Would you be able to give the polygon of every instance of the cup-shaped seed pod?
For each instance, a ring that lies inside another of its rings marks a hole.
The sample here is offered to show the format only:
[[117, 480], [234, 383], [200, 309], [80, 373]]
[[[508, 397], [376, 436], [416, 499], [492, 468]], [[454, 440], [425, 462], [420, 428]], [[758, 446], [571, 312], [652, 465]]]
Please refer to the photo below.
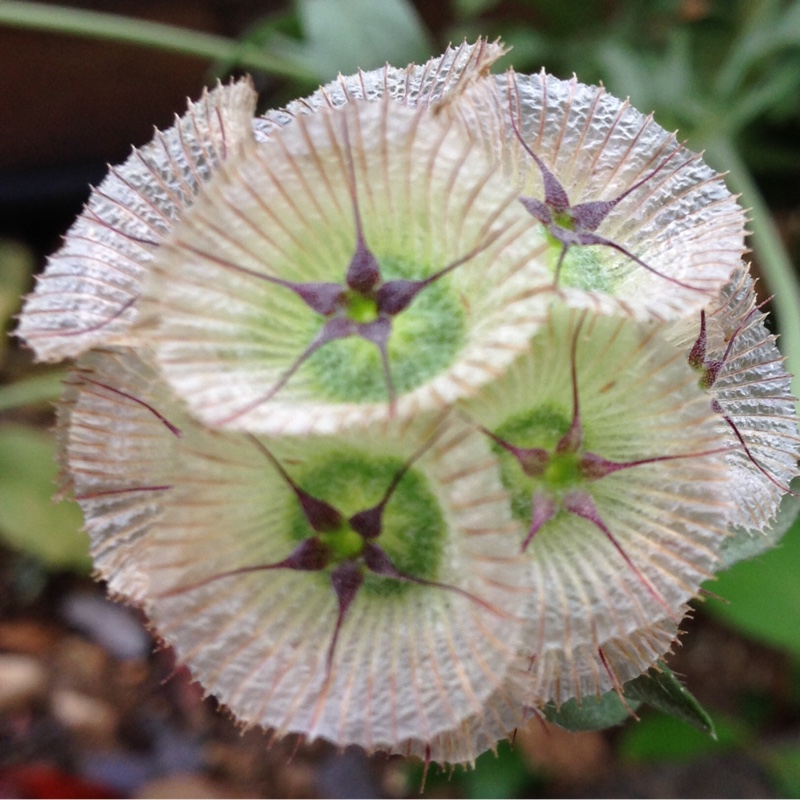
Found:
[[109, 175], [93, 191], [82, 213], [66, 235], [64, 244], [49, 260], [33, 294], [27, 297], [16, 334], [30, 346], [38, 360], [53, 361], [76, 356], [92, 347], [125, 343], [133, 324], [138, 318], [138, 303], [146, 276], [164, 239], [183, 212], [190, 207], [220, 163], [237, 150], [242, 141], [253, 138], [252, 121], [257, 95], [248, 79], [204, 93], [168, 131], [157, 131], [151, 143], [134, 151], [125, 163], [111, 168]]
[[27, 299], [16, 334], [32, 348], [38, 360], [53, 361], [75, 356], [95, 346], [131, 344], [130, 330], [140, 318], [138, 304], [146, 277], [164, 239], [179, 217], [194, 201], [214, 172], [244, 141], [269, 139], [271, 132], [291, 122], [295, 114], [313, 112], [317, 107], [339, 105], [352, 96], [370, 99], [388, 95], [409, 106], [429, 107], [454, 98], [489, 69], [490, 65], [506, 51], [501, 45], [480, 40], [471, 45], [465, 43], [420, 66], [390, 67], [342, 78], [284, 109], [254, 118], [256, 94], [249, 79], [205, 91], [167, 131], [156, 131], [152, 142], [134, 151], [124, 163], [110, 168], [109, 176], [93, 191], [83, 212], [67, 234], [63, 245], [50, 259], [34, 293]]
[[730, 278], [744, 251], [744, 213], [720, 176], [652, 119], [597, 87], [570, 80], [565, 82], [545, 73], [520, 76], [511, 71], [472, 85], [453, 109], [485, 147], [503, 161], [505, 174], [519, 189], [520, 201], [539, 223], [538, 257], [544, 259], [566, 304], [612, 314], [626, 314], [642, 320], [676, 319], [707, 304]]
[[223, 165], [201, 199], [183, 215], [165, 246], [148, 290], [148, 305], [156, 322], [147, 333], [163, 375], [197, 418], [207, 425], [271, 435], [321, 433], [442, 408], [494, 378], [521, 351], [545, 315], [550, 276], [529, 256], [536, 225], [517, 201], [516, 193], [455, 119], [405, 107], [389, 98], [374, 102], [358, 101], [298, 118], [262, 143], [251, 143]]
[[775, 343], [776, 337], [768, 331], [764, 323], [766, 315], [756, 303], [753, 281], [745, 267], [740, 267], [715, 300], [695, 316], [675, 323], [670, 329], [669, 336], [684, 352], [711, 404], [720, 416], [718, 425], [729, 443], [730, 450], [726, 457], [734, 477], [734, 501], [730, 524], [743, 530], [762, 531], [775, 519], [781, 498], [798, 472], [800, 445], [795, 399], [791, 390], [791, 377], [785, 370], [783, 359]]
[[522, 545], [529, 564], [532, 593], [525, 612], [529, 619], [526, 643], [534, 682], [532, 703], [561, 702], [617, 688], [659, 658], [675, 627], [660, 636], [634, 638], [665, 620], [680, 621], [685, 605], [716, 566], [719, 548], [726, 535], [731, 478], [725, 462], [726, 438], [683, 353], [661, 338], [662, 329], [623, 318], [604, 317], [555, 307], [547, 326], [532, 339], [530, 351], [515, 362], [504, 377], [488, 386], [464, 408], [493, 443], [515, 515], [527, 529]]
[[[516, 528], [487, 439], [456, 416], [392, 424], [350, 436], [271, 440], [205, 429], [185, 414], [151, 367], [129, 352], [93, 353], [81, 361], [69, 384], [69, 408], [61, 417], [61, 458], [82, 506], [102, 574], [118, 592], [141, 602], [158, 634], [170, 644], [199, 681], [242, 722], [373, 749], [393, 749], [406, 740], [429, 740], [456, 728], [502, 685], [506, 671], [520, 646], [522, 625], [517, 613], [527, 594], [527, 569], [508, 530]], [[142, 483], [148, 466], [160, 462], [159, 485]], [[98, 497], [119, 501], [113, 508]]]

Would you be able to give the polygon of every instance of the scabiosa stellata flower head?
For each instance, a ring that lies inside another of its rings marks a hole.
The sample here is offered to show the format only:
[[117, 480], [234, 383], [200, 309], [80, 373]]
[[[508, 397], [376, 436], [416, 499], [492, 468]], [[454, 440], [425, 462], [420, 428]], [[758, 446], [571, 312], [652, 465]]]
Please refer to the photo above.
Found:
[[540, 225], [538, 256], [547, 266], [565, 302], [574, 307], [591, 307], [603, 313], [626, 314], [642, 319], [675, 319], [710, 302], [738, 265], [744, 248], [744, 214], [719, 175], [649, 117], [597, 87], [558, 79], [545, 73], [522, 75], [510, 72], [473, 86], [457, 110], [487, 147], [503, 160], [506, 174], [519, 188], [520, 202]]
[[[83, 359], [72, 378], [61, 427], [61, 460], [83, 509], [99, 566], [117, 592], [142, 603], [157, 630], [206, 687], [243, 722], [369, 748], [392, 748], [411, 739], [427, 740], [457, 727], [499, 688], [522, 635], [517, 606], [525, 595], [525, 570], [508, 530], [513, 523], [485, 437], [455, 417], [372, 429], [369, 436], [309, 437], [266, 442], [251, 435], [207, 430], [188, 417], [148, 363], [126, 351], [94, 353]], [[120, 470], [136, 458], [142, 470]], [[143, 480], [151, 468], [159, 483]]]
[[483, 41], [450, 49], [426, 64], [342, 76], [303, 100], [253, 119], [254, 92], [246, 80], [211, 92], [101, 183], [25, 305], [18, 332], [40, 359], [82, 356], [66, 385], [57, 425], [62, 482], [83, 508], [97, 571], [114, 595], [140, 606], [194, 674], [242, 723], [451, 763], [469, 762], [530, 717], [625, 686], [670, 653], [689, 602], [714, 570], [731, 527], [762, 530], [797, 471], [797, 430], [787, 378], [742, 266], [743, 214], [719, 176], [649, 118], [596, 88], [547, 76], [487, 75], [504, 47]]

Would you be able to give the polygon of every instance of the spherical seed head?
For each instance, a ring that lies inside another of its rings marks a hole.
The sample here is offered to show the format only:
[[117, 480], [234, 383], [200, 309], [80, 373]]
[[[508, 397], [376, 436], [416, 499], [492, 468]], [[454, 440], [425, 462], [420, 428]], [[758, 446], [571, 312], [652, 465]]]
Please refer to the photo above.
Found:
[[[252, 145], [226, 164], [200, 202], [185, 214], [166, 246], [148, 293], [148, 306], [159, 323], [150, 336], [164, 376], [199, 419], [213, 426], [268, 434], [326, 432], [443, 407], [498, 375], [546, 314], [547, 274], [527, 257], [534, 226], [499, 173], [454, 120], [408, 109], [389, 99], [374, 102], [357, 101], [295, 120], [265, 143]], [[298, 294], [297, 287], [339, 283], [350, 293], [362, 291], [344, 284], [350, 263], [363, 244], [381, 267], [374, 300], [384, 330], [373, 333], [351, 310], [357, 306], [344, 298], [340, 309], [325, 317]], [[420, 291], [396, 313], [385, 291], [405, 281], [417, 282]]]
[[[545, 73], [524, 76], [510, 72], [472, 86], [453, 109], [488, 150], [503, 161], [506, 174], [517, 186], [523, 202], [533, 202], [541, 217], [547, 205], [547, 180], [554, 181], [569, 201], [569, 209], [559, 212], [556, 224], [540, 224], [540, 241], [536, 252], [557, 278], [560, 293], [567, 305], [614, 314], [626, 314], [642, 320], [675, 319], [700, 308], [717, 294], [739, 264], [744, 248], [745, 215], [721, 177], [656, 122], [603, 90], [574, 80], [563, 81]], [[553, 216], [558, 197], [550, 190]]]
[[[515, 615], [527, 572], [506, 529], [515, 527], [485, 438], [455, 418], [373, 428], [367, 436], [259, 441], [247, 435], [209, 431], [187, 416], [147, 363], [127, 352], [92, 354], [71, 382], [69, 426], [63, 431], [62, 458], [86, 513], [86, 524], [104, 575], [117, 590], [142, 603], [157, 631], [209, 692], [215, 694], [242, 722], [373, 749], [390, 749], [409, 739], [428, 739], [458, 727], [500, 684], [518, 648], [522, 627]], [[273, 568], [315, 534], [297, 496], [300, 490], [336, 506], [346, 518], [380, 501], [397, 475], [399, 479], [385, 507], [380, 534], [372, 540], [408, 580], [398, 580], [365, 568], [355, 547], [339, 553], [339, 564], [352, 563], [363, 576], [337, 629], [336, 564], [296, 562], [293, 568]], [[162, 459], [162, 491], [143, 485], [134, 458], [144, 471]], [[115, 507], [87, 496], [99, 491], [120, 501]], [[84, 443], [89, 430], [93, 439], [90, 450]]]
[[32, 349], [37, 360], [53, 361], [76, 356], [93, 347], [126, 343], [134, 323], [140, 318], [138, 302], [147, 275], [159, 253], [159, 246], [185, 210], [190, 207], [221, 163], [239, 148], [242, 142], [252, 138], [252, 118], [257, 97], [249, 79], [207, 91], [166, 131], [157, 131], [152, 141], [115, 167], [91, 195], [85, 209], [67, 233], [62, 247], [51, 257], [33, 293], [26, 299], [16, 334]]
[[[617, 467], [601, 478], [575, 476], [572, 482], [526, 475], [510, 452], [495, 446], [514, 511], [524, 528], [537, 524], [525, 552], [530, 565], [533, 590], [526, 612], [529, 618], [528, 649], [539, 699], [558, 702], [614, 688], [617, 682], [603, 666], [599, 651], [610, 641], [619, 642], [623, 654], [625, 639], [667, 617], [679, 621], [685, 605], [714, 568], [719, 548], [727, 533], [729, 476], [722, 451], [725, 443], [707, 401], [682, 355], [662, 339], [663, 330], [624, 319], [580, 314], [554, 307], [548, 326], [533, 338], [530, 351], [518, 359], [503, 378], [486, 387], [466, 408], [476, 421], [503, 441], [519, 447], [540, 447], [553, 453], [574, 425], [576, 386], [582, 442], [578, 453], [596, 454]], [[539, 504], [548, 499], [552, 513], [541, 515]], [[630, 671], [637, 672], [644, 662], [637, 656]], [[613, 672], [624, 675], [624, 664], [618, 663]], [[647, 652], [657, 659], [658, 647]]]

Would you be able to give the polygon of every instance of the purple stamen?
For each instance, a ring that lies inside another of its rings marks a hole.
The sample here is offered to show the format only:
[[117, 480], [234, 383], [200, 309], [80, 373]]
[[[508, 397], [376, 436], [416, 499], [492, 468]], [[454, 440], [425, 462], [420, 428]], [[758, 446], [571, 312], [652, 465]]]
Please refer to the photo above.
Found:
[[221, 579], [254, 572], [282, 569], [289, 569], [299, 571], [320, 571], [326, 568], [330, 562], [330, 556], [328, 548], [316, 537], [310, 537], [305, 539], [297, 545], [290, 555], [278, 562], [241, 567], [225, 571], [196, 582], [159, 593], [158, 597], [167, 597], [195, 590]]
[[554, 498], [548, 493], [544, 491], [538, 491], [533, 494], [531, 512], [531, 521], [528, 534], [522, 544], [521, 548], [521, 552], [525, 552], [531, 541], [541, 528], [555, 516], [558, 510], [558, 505]]
[[378, 545], [367, 543], [364, 548], [363, 555], [365, 566], [375, 574], [401, 581], [426, 586], [443, 589], [460, 595], [479, 605], [497, 616], [505, 617], [505, 614], [477, 596], [458, 587], [409, 575], [400, 571], [394, 566], [389, 557]]
[[723, 447], [706, 451], [658, 456], [640, 459], [628, 462], [617, 462], [606, 459], [601, 456], [591, 453], [586, 453], [581, 456], [579, 467], [582, 476], [589, 481], [599, 480], [618, 471], [648, 464], [688, 458], [698, 458], [714, 454], [731, 452], [729, 447]]
[[376, 345], [380, 355], [390, 406], [390, 417], [394, 414], [396, 394], [391, 375], [391, 371], [388, 354], [388, 343], [391, 333], [391, 320], [385, 317], [380, 317], [370, 322], [358, 324], [357, 332], [359, 336]]
[[398, 485], [414, 463], [431, 448], [440, 435], [441, 428], [433, 435], [415, 452], [410, 457], [395, 475], [380, 501], [372, 507], [354, 514], [348, 521], [353, 530], [367, 540], [376, 539], [382, 531], [382, 519], [385, 508], [393, 495]]
[[378, 313], [390, 316], [396, 315], [408, 308], [419, 293], [428, 286], [432, 284], [484, 251], [500, 237], [503, 231], [497, 231], [484, 238], [481, 243], [464, 255], [428, 277], [420, 280], [411, 280], [399, 279], [386, 282], [378, 288], [375, 295]]
[[[700, 382], [700, 387], [708, 392], [715, 384], [723, 367], [727, 362], [737, 337], [745, 328], [753, 315], [772, 299], [771, 297], [764, 300], [749, 311], [729, 337], [725, 351], [720, 359], [706, 360], [707, 346], [707, 333], [705, 311], [701, 309], [700, 331], [697, 339], [691, 348], [688, 358], [688, 362], [692, 368], [703, 372]], [[711, 405], [713, 411], [721, 416], [729, 426], [743, 449], [748, 459], [762, 475], [781, 491], [795, 497], [800, 496], [788, 487], [780, 483], [766, 468], [762, 466], [752, 453], [738, 427], [727, 413], [717, 399], [713, 397]]]
[[292, 490], [297, 498], [306, 519], [312, 529], [318, 533], [330, 532], [339, 529], [344, 521], [343, 515], [334, 507], [326, 502], [307, 493], [294, 481], [281, 464], [264, 444], [253, 436], [247, 435], [250, 440], [264, 456], [268, 459]]
[[364, 576], [362, 570], [355, 562], [347, 560], [343, 562], [336, 567], [331, 574], [331, 582], [338, 601], [338, 612], [334, 631], [329, 648], [326, 661], [326, 681], [330, 678], [332, 663], [341, 628], [347, 613], [351, 605], [363, 583]]
[[323, 326], [317, 335], [272, 388], [266, 393], [228, 416], [216, 421], [217, 425], [224, 426], [272, 399], [286, 384], [302, 365], [306, 361], [325, 344], [338, 339], [346, 338], [358, 332], [358, 323], [345, 317], [331, 317]]

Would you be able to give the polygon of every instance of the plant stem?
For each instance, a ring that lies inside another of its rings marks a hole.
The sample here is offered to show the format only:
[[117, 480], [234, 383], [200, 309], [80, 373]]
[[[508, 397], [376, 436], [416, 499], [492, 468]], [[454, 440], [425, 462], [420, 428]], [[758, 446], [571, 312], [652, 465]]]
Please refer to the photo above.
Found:
[[211, 34], [147, 20], [88, 10], [67, 8], [56, 5], [10, 0], [0, 0], [0, 24], [135, 44], [213, 60], [232, 61], [246, 68], [261, 70], [286, 77], [309, 81], [318, 79], [311, 71], [288, 59], [273, 56], [256, 46]]
[[37, 404], [56, 400], [63, 389], [63, 383], [67, 376], [66, 371], [58, 370], [25, 379], [0, 387], [0, 412], [22, 406]]
[[744, 206], [748, 207], [753, 246], [770, 292], [774, 294], [774, 305], [781, 334], [781, 348], [786, 360], [787, 369], [794, 375], [793, 391], [796, 396], [800, 396], [800, 286], [797, 273], [783, 244], [770, 212], [756, 184], [735, 148], [727, 138], [718, 138], [708, 142], [708, 150], [712, 161], [728, 170], [728, 182], [735, 192], [741, 193]]

